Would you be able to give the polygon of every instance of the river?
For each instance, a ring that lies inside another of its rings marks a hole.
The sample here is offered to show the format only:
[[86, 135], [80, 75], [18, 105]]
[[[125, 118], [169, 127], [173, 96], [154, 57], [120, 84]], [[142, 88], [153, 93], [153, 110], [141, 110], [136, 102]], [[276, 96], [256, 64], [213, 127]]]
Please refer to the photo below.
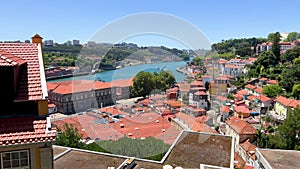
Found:
[[103, 81], [108, 82], [119, 79], [128, 79], [134, 76], [139, 72], [141, 71], [145, 71], [153, 73], [155, 71], [161, 71], [161, 69], [172, 72], [177, 82], [181, 81], [185, 79], [185, 75], [181, 73], [176, 71], [176, 68], [184, 66], [187, 63], [182, 61], [183, 62], [165, 62], [148, 64], [144, 64], [125, 67], [120, 69], [114, 70], [105, 71], [91, 75], [89, 75], [74, 77], [63, 78], [61, 79], [49, 80], [49, 82], [65, 81], [70, 80], [76, 80], [80, 79], [89, 80], [99, 80], [101, 79]]

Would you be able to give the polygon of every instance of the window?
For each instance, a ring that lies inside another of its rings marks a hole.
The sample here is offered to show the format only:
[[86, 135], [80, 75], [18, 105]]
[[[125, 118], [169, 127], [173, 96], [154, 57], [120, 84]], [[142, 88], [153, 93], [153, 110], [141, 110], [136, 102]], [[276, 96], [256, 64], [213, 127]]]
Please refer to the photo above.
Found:
[[23, 151], [19, 151], [5, 152], [1, 153], [1, 169], [11, 168], [10, 169], [16, 168], [20, 168], [20, 167], [25, 169], [29, 169], [30, 167], [29, 160], [30, 156], [29, 155], [29, 151], [27, 150], [21, 150]]

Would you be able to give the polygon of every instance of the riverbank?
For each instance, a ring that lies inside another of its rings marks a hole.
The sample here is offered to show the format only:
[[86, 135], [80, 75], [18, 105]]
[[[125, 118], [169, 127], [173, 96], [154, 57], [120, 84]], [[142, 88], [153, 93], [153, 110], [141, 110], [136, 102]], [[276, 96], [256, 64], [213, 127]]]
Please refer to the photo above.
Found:
[[129, 79], [133, 77], [136, 74], [141, 71], [145, 71], [152, 72], [159, 70], [163, 70], [170, 71], [172, 72], [176, 80], [177, 81], [181, 81], [185, 79], [185, 75], [181, 73], [176, 70], [178, 67], [182, 67], [185, 66], [186, 62], [160, 62], [162, 63], [141, 64], [139, 65], [129, 66], [114, 70], [103, 71], [98, 73], [92, 74], [89, 73], [85, 75], [74, 76], [48, 80], [47, 81], [55, 82], [56, 81], [78, 80], [99, 80], [107, 82], [110, 82], [114, 80], [123, 79]]

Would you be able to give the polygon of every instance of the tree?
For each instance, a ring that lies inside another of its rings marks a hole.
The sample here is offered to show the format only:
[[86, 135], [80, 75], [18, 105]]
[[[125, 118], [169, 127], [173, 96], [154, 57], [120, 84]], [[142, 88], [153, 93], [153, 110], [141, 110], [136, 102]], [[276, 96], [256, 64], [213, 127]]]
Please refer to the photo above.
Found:
[[294, 59], [299, 57], [300, 55], [300, 46], [297, 46], [293, 48], [286, 51], [287, 52], [282, 55], [282, 60], [285, 61], [290, 62], [292, 63]]
[[300, 97], [300, 84], [295, 84], [292, 89], [292, 96], [297, 99], [299, 99]]
[[134, 77], [132, 91], [133, 96], [141, 96], [145, 97], [151, 93], [151, 91], [156, 90], [156, 89], [164, 91], [169, 88], [173, 87], [176, 81], [175, 82], [175, 78], [170, 71], [163, 71], [158, 74], [157, 72], [152, 73], [141, 71]]
[[210, 90], [209, 89], [209, 82], [207, 81], [206, 80], [205, 85], [206, 91]]
[[133, 81], [132, 94], [135, 96], [141, 96], [145, 97], [150, 94], [150, 93], [153, 89], [154, 84], [152, 80], [153, 79], [152, 77], [153, 75], [151, 73], [147, 72], [141, 71], [134, 77]]
[[81, 148], [83, 147], [83, 143], [80, 141], [82, 137], [83, 136], [78, 133], [78, 129], [71, 124], [65, 123], [62, 129], [58, 127], [57, 128], [58, 134], [56, 138], [55, 144], [68, 147], [77, 148]]
[[275, 67], [278, 63], [276, 60], [276, 57], [272, 51], [265, 51], [260, 54], [259, 54], [258, 58], [255, 62], [255, 66], [256, 65], [260, 66], [258, 67], [259, 71], [257, 72], [260, 72], [261, 68], [261, 66], [264, 66], [263, 70], [264, 69], [266, 69], [271, 67]]
[[272, 85], [265, 86], [263, 89], [263, 92], [261, 92], [269, 97], [274, 98], [278, 95], [282, 94], [282, 88], [281, 86], [272, 84]]
[[293, 62], [294, 65], [299, 64], [300, 64], [300, 55], [299, 57], [294, 59]]
[[300, 34], [296, 32], [290, 32], [287, 37], [286, 41], [291, 42], [292, 42], [297, 39], [300, 38]]
[[271, 148], [275, 148], [291, 150], [300, 150], [300, 136], [299, 138], [300, 130], [300, 122], [299, 124], [300, 118], [300, 112], [299, 108], [294, 108], [296, 109], [289, 109], [287, 116], [287, 117], [283, 123], [283, 124], [278, 127], [278, 131], [275, 136], [270, 137], [270, 143], [269, 147]]
[[300, 82], [300, 64], [295, 64], [297, 65], [293, 65], [284, 69], [281, 75], [282, 79], [281, 78], [280, 85], [284, 88], [285, 88], [287, 92], [292, 92], [292, 88], [294, 85], [295, 84], [299, 84]]
[[272, 51], [276, 57], [276, 62], [278, 63], [280, 60], [280, 48], [279, 43], [281, 39], [281, 36], [279, 32], [275, 32], [277, 33], [270, 33], [268, 36], [268, 41], [269, 39], [272, 43]]

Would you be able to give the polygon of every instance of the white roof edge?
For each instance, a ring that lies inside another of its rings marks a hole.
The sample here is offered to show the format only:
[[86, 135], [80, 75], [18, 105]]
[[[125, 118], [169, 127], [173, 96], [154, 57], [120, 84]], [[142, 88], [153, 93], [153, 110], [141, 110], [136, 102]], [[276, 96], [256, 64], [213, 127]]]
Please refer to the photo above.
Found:
[[42, 50], [41, 44], [37, 44], [38, 52], [38, 53], [39, 64], [40, 70], [41, 86], [43, 95], [42, 98], [43, 99], [48, 99], [47, 85], [46, 82], [45, 74], [44, 63], [43, 59]]

